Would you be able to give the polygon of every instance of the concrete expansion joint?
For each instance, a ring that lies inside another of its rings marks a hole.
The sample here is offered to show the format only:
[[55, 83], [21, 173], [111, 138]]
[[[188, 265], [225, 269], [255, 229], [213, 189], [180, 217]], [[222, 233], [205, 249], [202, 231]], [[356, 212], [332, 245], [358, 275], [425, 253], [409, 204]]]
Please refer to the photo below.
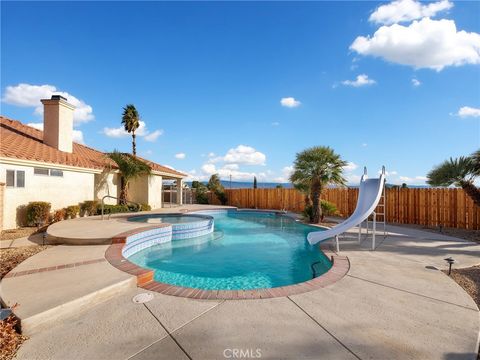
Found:
[[287, 296], [287, 300], [288, 299], [299, 309], [305, 314], [317, 325], [321, 328], [336, 341], [356, 358], [360, 360], [362, 360], [359, 356], [348, 347], [339, 339], [318, 321], [312, 316], [304, 309], [289, 296]]
[[130, 359], [146, 350], [157, 343], [168, 337], [170, 337], [180, 349], [188, 358], [188, 359], [193, 360], [192, 358], [178, 341], [174, 335], [174, 333], [181, 329], [190, 324], [197, 319], [201, 317], [207, 313], [223, 304], [227, 300], [222, 300], [222, 301], [208, 309], [204, 311], [192, 319], [183, 324], [172, 331], [169, 331], [168, 329], [161, 321], [151, 310], [146, 303], [142, 304], [146, 309], [153, 317], [165, 331], [167, 335], [160, 338], [149, 345], [143, 348], [134, 354], [127, 359]]

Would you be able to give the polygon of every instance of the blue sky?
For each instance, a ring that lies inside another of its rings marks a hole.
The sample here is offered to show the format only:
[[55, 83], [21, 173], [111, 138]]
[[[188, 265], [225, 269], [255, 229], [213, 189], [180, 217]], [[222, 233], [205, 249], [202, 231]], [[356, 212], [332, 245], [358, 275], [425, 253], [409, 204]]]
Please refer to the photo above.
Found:
[[106, 151], [115, 149], [131, 151], [130, 139], [119, 130], [122, 107], [129, 103], [135, 104], [144, 122], [137, 144], [140, 155], [189, 173], [192, 178], [206, 179], [215, 171], [226, 179], [231, 173], [234, 180], [252, 180], [254, 174], [262, 181], [283, 181], [287, 178], [296, 153], [313, 145], [330, 145], [351, 165], [345, 170], [349, 180], [355, 184], [365, 164], [373, 174], [384, 164], [389, 172], [388, 182], [423, 184], [425, 174], [436, 164], [451, 156], [467, 155], [480, 147], [480, 2], [440, 2], [418, 3], [412, 0], [392, 2], [223, 2], [170, 3], [166, 2], [1, 2], [1, 114], [26, 123], [42, 123], [39, 99], [62, 91], [79, 109], [74, 116], [76, 133], [87, 145]]

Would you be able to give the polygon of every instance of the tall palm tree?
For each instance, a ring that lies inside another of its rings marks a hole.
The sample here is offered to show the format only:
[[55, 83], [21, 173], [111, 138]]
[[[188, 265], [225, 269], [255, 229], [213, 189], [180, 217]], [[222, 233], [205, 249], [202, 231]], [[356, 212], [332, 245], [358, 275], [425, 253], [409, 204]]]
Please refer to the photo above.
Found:
[[297, 154], [292, 175], [290, 176], [290, 180], [296, 188], [305, 192], [310, 196], [312, 203], [312, 214], [311, 221], [314, 223], [319, 223], [322, 216], [320, 197], [322, 191], [328, 184], [345, 185], [346, 180], [343, 176], [343, 167], [347, 165], [347, 162], [341, 159], [340, 155], [336, 154], [330, 147], [320, 146], [316, 146], [305, 150]]
[[475, 178], [480, 175], [480, 151], [476, 151], [472, 156], [468, 157], [450, 158], [430, 171], [427, 175], [427, 183], [433, 186], [448, 186], [453, 185], [461, 187], [477, 206], [480, 206], [480, 189], [475, 186], [474, 183]]
[[107, 157], [113, 161], [117, 166], [120, 172], [121, 180], [121, 190], [119, 198], [120, 204], [124, 205], [127, 203], [128, 191], [128, 186], [131, 181], [141, 176], [151, 174], [151, 170], [150, 166], [136, 157], [125, 153], [121, 153], [116, 150], [112, 152], [107, 154]]
[[138, 112], [133, 104], [128, 104], [123, 108], [122, 123], [124, 125], [125, 131], [132, 134], [132, 154], [136, 157], [136, 136], [135, 131], [139, 128], [140, 124], [140, 118]]

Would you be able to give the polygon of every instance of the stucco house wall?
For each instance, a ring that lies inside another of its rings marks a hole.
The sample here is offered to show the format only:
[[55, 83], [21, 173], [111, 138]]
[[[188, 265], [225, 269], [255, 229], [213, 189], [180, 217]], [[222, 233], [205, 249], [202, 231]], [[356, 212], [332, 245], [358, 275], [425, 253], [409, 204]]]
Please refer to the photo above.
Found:
[[163, 195], [162, 188], [162, 176], [156, 175], [151, 175], [150, 177], [149, 175], [148, 188], [148, 203], [151, 207], [153, 209], [161, 208], [162, 206], [162, 199]]
[[25, 171], [25, 187], [21, 188], [5, 186], [4, 199], [3, 224], [3, 229], [11, 229], [17, 227], [17, 219], [19, 208], [33, 201], [43, 201], [50, 202], [52, 206], [52, 210], [63, 208], [70, 205], [75, 205], [86, 200], [93, 200], [94, 196], [94, 173], [63, 170], [63, 177], [59, 177], [34, 174], [34, 167], [9, 164], [0, 164], [0, 182], [6, 183], [6, 170], [20, 170]]
[[[120, 194], [120, 178], [119, 174], [107, 171], [105, 171], [99, 174], [95, 174], [95, 183], [94, 198], [100, 202], [104, 196], [109, 195], [118, 198]], [[113, 205], [117, 204], [117, 200], [110, 198], [105, 198], [104, 203], [107, 204]]]

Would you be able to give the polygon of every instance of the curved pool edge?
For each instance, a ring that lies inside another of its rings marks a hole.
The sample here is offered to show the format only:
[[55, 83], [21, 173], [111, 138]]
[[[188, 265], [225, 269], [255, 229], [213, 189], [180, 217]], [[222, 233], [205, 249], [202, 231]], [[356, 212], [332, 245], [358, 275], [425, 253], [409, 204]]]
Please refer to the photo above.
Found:
[[195, 288], [188, 288], [164, 283], [154, 280], [154, 270], [143, 268], [131, 262], [123, 256], [123, 251], [128, 237], [145, 231], [159, 228], [161, 226], [154, 226], [135, 229], [119, 234], [112, 238], [111, 244], [107, 249], [105, 253], [105, 258], [113, 267], [137, 277], [137, 287], [167, 295], [194, 299], [213, 300], [230, 300], [261, 299], [283, 297], [308, 292], [329, 286], [342, 279], [348, 272], [350, 268], [350, 262], [348, 257], [340, 255], [332, 251], [328, 245], [324, 244], [320, 245], [320, 250], [331, 260], [332, 264], [331, 268], [323, 274], [310, 280], [296, 284], [279, 287], [258, 289], [240, 290], [206, 290]]

